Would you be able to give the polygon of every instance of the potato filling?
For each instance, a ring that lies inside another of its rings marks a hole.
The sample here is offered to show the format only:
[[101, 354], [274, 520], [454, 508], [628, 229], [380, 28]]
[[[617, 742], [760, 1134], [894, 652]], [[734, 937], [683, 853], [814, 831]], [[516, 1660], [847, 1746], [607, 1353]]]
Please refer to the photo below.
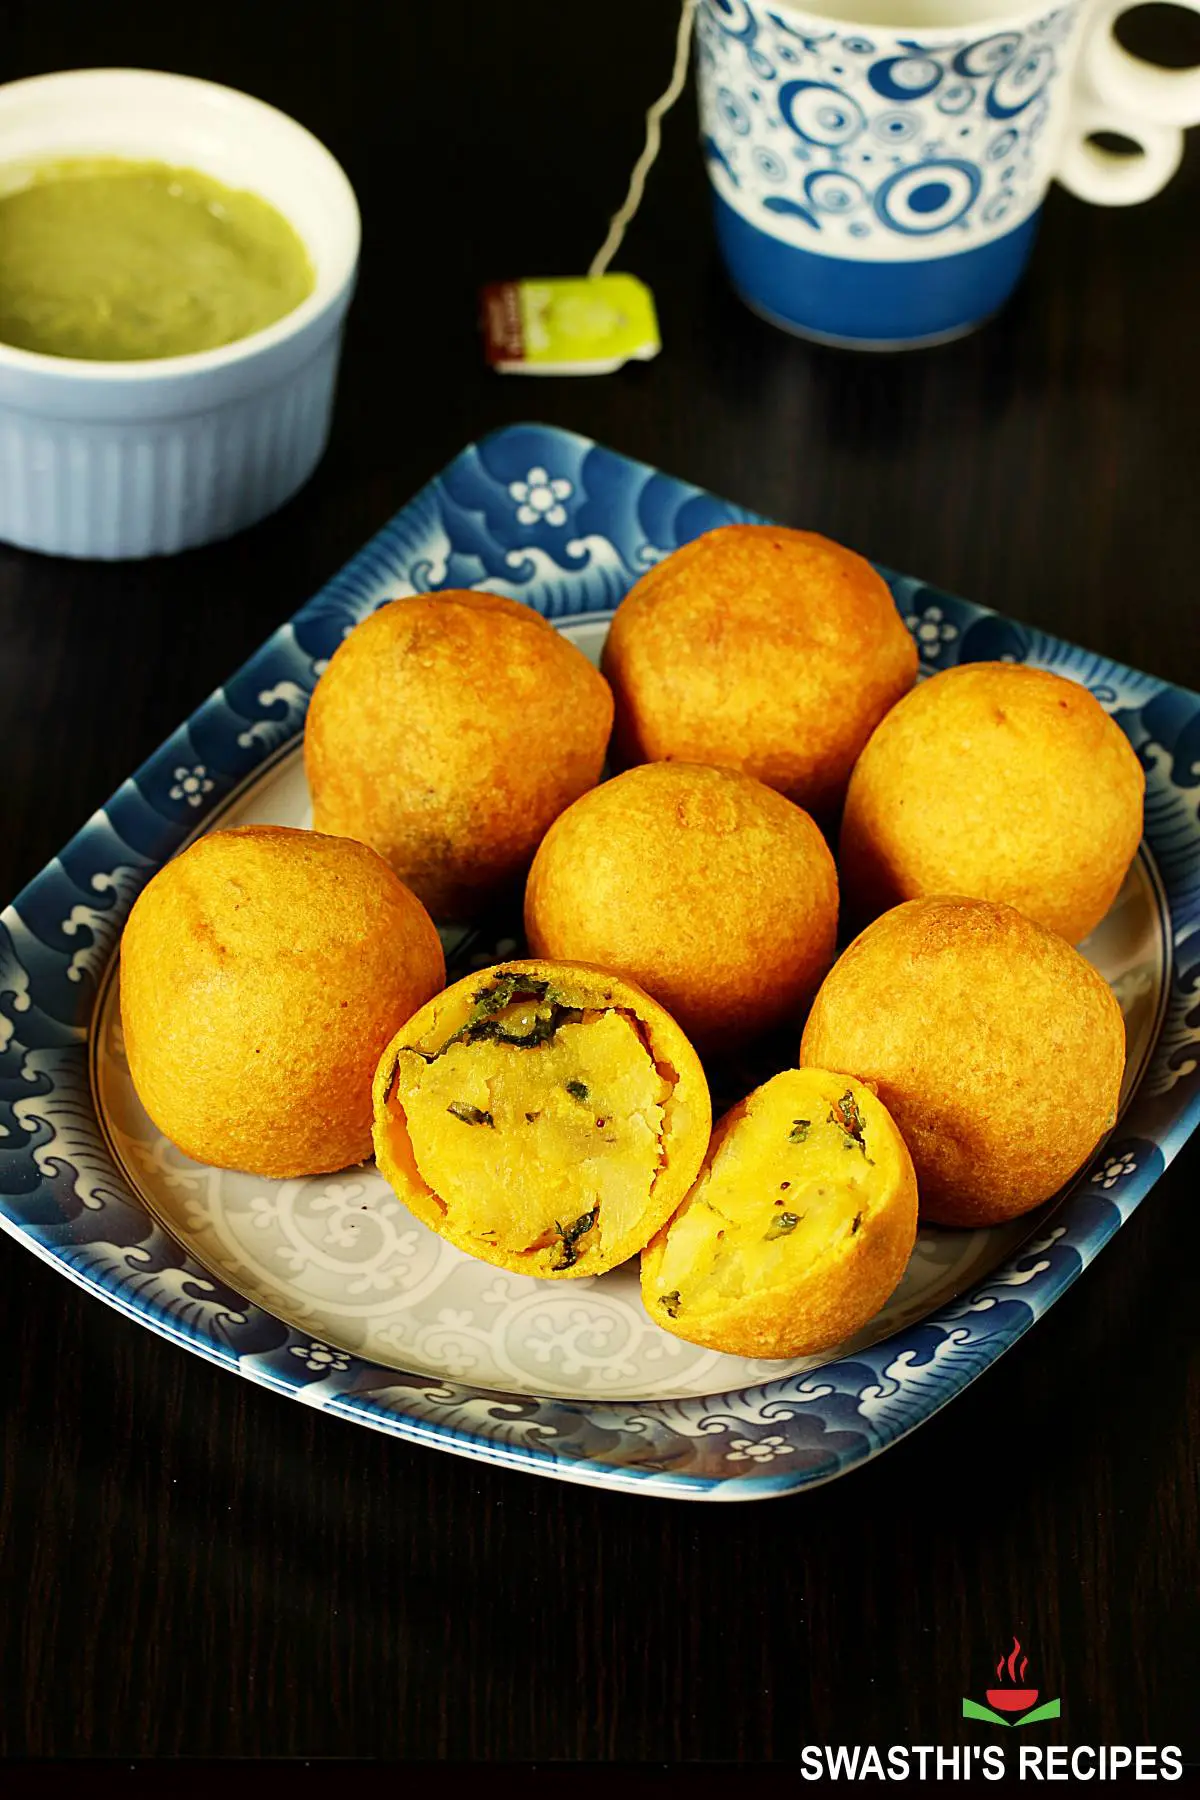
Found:
[[553, 996], [543, 981], [532, 994], [514, 990], [511, 978], [480, 997], [473, 1016], [437, 1050], [406, 1048], [399, 1052], [393, 1097], [403, 1112], [416, 1169], [456, 1229], [511, 1254], [551, 1249], [556, 1270], [570, 1268], [583, 1254], [636, 1228], [663, 1162], [664, 1109], [674, 1084], [656, 1065], [639, 1023], [624, 1009], [576, 1009]]
[[731, 1130], [669, 1227], [657, 1280], [659, 1306], [671, 1318], [728, 1304], [783, 1283], [792, 1284], [800, 1271], [810, 1268], [857, 1234], [881, 1189], [867, 1126], [851, 1092], [806, 1107], [811, 1116], [795, 1116], [795, 1099], [769, 1093], [769, 1099]]

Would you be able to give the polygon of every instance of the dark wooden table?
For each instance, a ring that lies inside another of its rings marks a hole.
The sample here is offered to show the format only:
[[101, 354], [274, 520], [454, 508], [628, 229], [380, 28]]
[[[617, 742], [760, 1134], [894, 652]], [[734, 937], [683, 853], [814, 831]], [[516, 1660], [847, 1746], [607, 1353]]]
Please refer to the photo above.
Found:
[[[1000, 1366], [913, 1438], [837, 1485], [768, 1507], [694, 1507], [594, 1493], [422, 1451], [327, 1419], [225, 1375], [115, 1316], [4, 1240], [0, 1252], [0, 1754], [37, 1757], [222, 1755], [788, 1761], [807, 1743], [956, 1743], [960, 1706], [1014, 1630], [1030, 1645], [1044, 1691], [1064, 1696], [1063, 1742], [1180, 1744], [1197, 1757], [1200, 1144], [1193, 1144], [1090, 1272]], [[667, 346], [659, 362], [605, 380], [504, 381], [480, 367], [474, 294], [488, 277], [581, 270], [601, 237], [640, 141], [642, 107], [666, 77], [674, 0], [585, 6], [562, 0], [424, 0], [423, 4], [114, 0], [101, 7], [8, 0], [3, 19], [4, 76], [122, 62], [185, 71], [247, 88], [304, 120], [342, 159], [361, 197], [367, 237], [333, 444], [312, 486], [275, 518], [231, 543], [169, 561], [105, 568], [0, 551], [0, 898], [14, 893], [180, 720], [469, 437], [531, 414], [573, 427], [788, 522], [820, 528], [883, 561], [1174, 680], [1200, 687], [1196, 586], [1198, 144], [1168, 194], [1139, 209], [1100, 211], [1053, 192], [1029, 281], [1004, 316], [975, 338], [926, 354], [859, 359], [794, 342], [748, 315], [728, 292], [715, 259], [690, 101], [680, 109], [624, 260], [656, 288]], [[1199, 22], [1151, 8], [1139, 31], [1169, 61], [1200, 60]]]

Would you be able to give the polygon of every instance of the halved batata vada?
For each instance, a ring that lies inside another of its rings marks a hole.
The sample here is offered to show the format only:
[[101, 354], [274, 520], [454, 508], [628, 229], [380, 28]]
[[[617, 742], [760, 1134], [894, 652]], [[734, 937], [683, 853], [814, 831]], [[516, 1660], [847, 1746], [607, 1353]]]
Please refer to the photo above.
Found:
[[642, 1255], [642, 1299], [655, 1322], [681, 1339], [750, 1358], [789, 1358], [818, 1353], [846, 1339], [870, 1320], [893, 1292], [905, 1271], [915, 1240], [918, 1196], [911, 1158], [893, 1121], [871, 1090], [841, 1074], [809, 1068], [780, 1072], [728, 1112], [716, 1127], [702, 1173], [678, 1210]]
[[694, 1178], [707, 1147], [711, 1117], [707, 1083], [695, 1052], [674, 1020], [636, 985], [594, 968], [525, 959], [473, 974], [446, 990], [413, 1018], [386, 1049], [374, 1078], [375, 1144], [378, 1165], [404, 1204], [424, 1223], [469, 1254], [522, 1274], [549, 1279], [600, 1274], [638, 1252], [674, 1209]]

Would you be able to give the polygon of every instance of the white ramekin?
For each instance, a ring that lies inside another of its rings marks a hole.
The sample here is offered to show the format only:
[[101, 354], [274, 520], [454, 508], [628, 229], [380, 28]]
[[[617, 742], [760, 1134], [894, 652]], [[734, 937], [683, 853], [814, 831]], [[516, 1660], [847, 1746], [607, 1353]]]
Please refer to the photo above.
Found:
[[290, 220], [307, 246], [317, 277], [313, 294], [275, 325], [231, 345], [192, 355], [118, 364], [50, 357], [0, 345], [0, 538], [22, 547], [64, 556], [118, 559], [169, 553], [229, 535], [276, 509], [309, 478], [327, 442], [344, 318], [356, 275], [361, 226], [353, 190], [338, 163], [308, 131], [276, 109], [231, 89], [186, 77], [142, 70], [96, 69], [49, 75], [0, 86], [0, 166], [90, 154], [112, 154], [191, 167], [261, 195]]

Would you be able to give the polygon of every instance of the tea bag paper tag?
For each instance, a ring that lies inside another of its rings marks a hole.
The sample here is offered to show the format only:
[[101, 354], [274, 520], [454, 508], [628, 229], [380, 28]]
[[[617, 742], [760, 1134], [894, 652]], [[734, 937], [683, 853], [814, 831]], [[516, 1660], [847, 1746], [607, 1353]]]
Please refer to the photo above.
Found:
[[630, 360], [649, 360], [660, 352], [661, 342], [653, 295], [647, 286], [632, 275], [606, 273], [595, 276], [496, 283], [483, 290], [483, 325], [487, 361], [501, 373], [585, 375], [612, 373]]
[[584, 277], [496, 283], [484, 289], [482, 296], [482, 325], [488, 363], [503, 373], [574, 375], [611, 373], [631, 360], [648, 360], [659, 354], [661, 343], [654, 299], [649, 287], [632, 275], [607, 272], [641, 203], [647, 177], [660, 149], [662, 119], [679, 98], [686, 83], [693, 20], [698, 0], [682, 0], [671, 81], [646, 114], [645, 144], [632, 172], [625, 201], [612, 219], [606, 238]]

